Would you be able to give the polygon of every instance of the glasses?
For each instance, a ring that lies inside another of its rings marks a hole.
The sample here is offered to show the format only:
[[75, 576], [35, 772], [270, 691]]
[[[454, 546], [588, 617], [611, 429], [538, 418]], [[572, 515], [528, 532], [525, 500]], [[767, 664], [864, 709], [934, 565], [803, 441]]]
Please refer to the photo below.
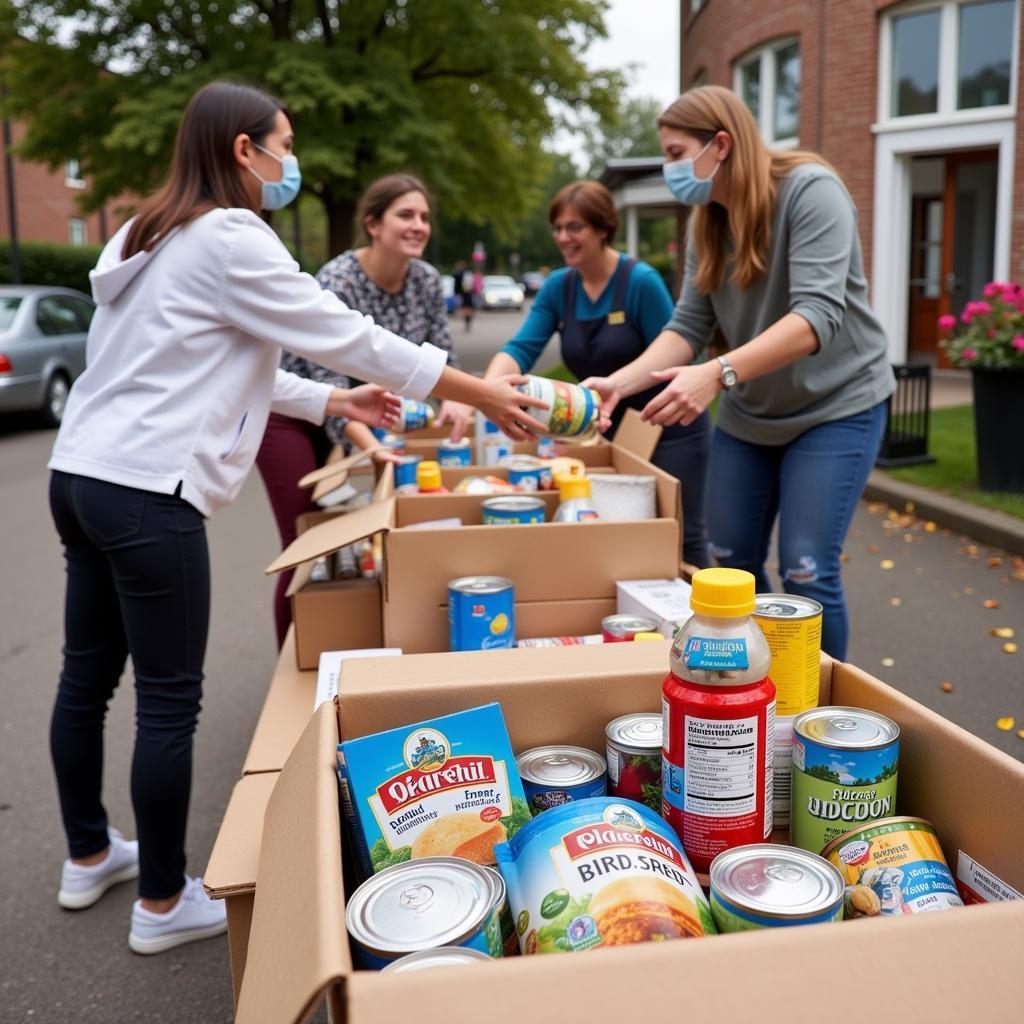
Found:
[[587, 224], [580, 222], [571, 222], [567, 224], [553, 224], [551, 228], [552, 235], [557, 238], [559, 234], [563, 232], [567, 234], [571, 237], [576, 237], [583, 233], [588, 226]]

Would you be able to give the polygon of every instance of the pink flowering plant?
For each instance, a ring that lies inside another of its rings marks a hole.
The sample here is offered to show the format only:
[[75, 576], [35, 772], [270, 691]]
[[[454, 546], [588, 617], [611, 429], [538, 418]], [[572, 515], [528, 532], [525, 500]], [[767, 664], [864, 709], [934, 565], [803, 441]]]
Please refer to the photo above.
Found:
[[1014, 283], [1002, 282], [990, 282], [983, 288], [983, 299], [967, 303], [959, 319], [950, 315], [939, 317], [938, 327], [946, 336], [939, 342], [953, 364], [958, 367], [980, 367], [1004, 369], [1024, 369], [1024, 288]]

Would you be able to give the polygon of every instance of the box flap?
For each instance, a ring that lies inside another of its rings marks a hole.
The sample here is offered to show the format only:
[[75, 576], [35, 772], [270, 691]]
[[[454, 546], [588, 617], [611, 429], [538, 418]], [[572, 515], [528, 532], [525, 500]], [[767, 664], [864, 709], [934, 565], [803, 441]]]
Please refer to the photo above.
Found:
[[254, 892], [265, 810], [279, 774], [274, 772], [243, 777], [235, 786], [218, 833], [203, 879], [206, 891], [214, 899]]
[[661, 437], [663, 427], [642, 421], [639, 411], [632, 409], [627, 409], [613, 439], [614, 443], [645, 461], [649, 461]]
[[296, 566], [359, 540], [387, 530], [392, 526], [394, 517], [394, 499], [385, 499], [319, 524], [299, 535], [264, 571], [269, 575]]
[[298, 488], [306, 488], [325, 480], [336, 477], [339, 479], [332, 479], [332, 486], [339, 486], [344, 482], [352, 468], [360, 464], [371, 460], [373, 453], [385, 447], [383, 444], [377, 444], [365, 449], [360, 449], [349, 456], [332, 462], [328, 462], [323, 466], [303, 476], [298, 482]]
[[334, 762], [337, 739], [336, 705], [328, 702], [314, 716], [282, 770], [268, 804], [259, 864], [247, 963], [238, 1003], [236, 1021], [240, 1024], [278, 1024], [305, 1020], [329, 986], [352, 971], [344, 914], [344, 891], [339, 843], [341, 825]]

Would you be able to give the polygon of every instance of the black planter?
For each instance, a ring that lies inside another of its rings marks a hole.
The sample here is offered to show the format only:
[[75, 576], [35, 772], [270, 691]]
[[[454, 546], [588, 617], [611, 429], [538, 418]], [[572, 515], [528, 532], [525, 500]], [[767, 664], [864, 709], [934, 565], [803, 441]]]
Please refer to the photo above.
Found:
[[972, 369], [979, 488], [988, 491], [1024, 493], [1024, 446], [1021, 435], [1021, 412], [1024, 407], [1024, 369], [994, 369], [978, 367]]

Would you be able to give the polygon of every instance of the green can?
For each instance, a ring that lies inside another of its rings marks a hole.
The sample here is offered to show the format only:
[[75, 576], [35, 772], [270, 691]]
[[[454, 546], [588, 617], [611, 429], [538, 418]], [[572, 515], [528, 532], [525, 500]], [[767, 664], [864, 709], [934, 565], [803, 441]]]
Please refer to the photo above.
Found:
[[794, 720], [790, 838], [794, 846], [817, 853], [839, 836], [858, 826], [895, 814], [898, 771], [899, 726], [889, 718], [868, 710], [846, 707], [821, 707], [801, 713]]

